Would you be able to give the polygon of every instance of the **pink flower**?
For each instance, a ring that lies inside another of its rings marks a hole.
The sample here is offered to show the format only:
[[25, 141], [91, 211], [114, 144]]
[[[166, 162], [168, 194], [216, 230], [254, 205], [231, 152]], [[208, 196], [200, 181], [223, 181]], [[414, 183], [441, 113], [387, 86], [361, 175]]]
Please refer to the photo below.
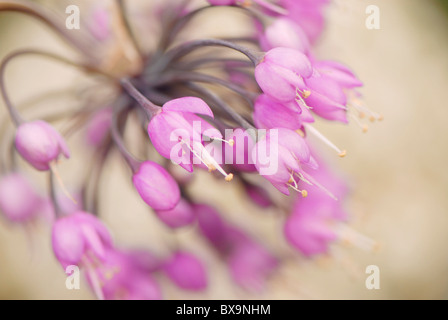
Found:
[[303, 28], [303, 29], [312, 43], [316, 42], [320, 36], [324, 28], [325, 22], [323, 11], [327, 3], [329, 3], [329, 0], [279, 0], [279, 4], [285, 8], [289, 12], [288, 17]]
[[290, 187], [306, 196], [306, 191], [298, 189], [296, 180], [304, 175], [303, 166], [311, 168], [317, 168], [317, 163], [311, 155], [310, 151], [304, 139], [297, 133], [291, 130], [282, 128], [268, 130], [266, 136], [259, 141], [254, 148], [252, 157], [255, 159], [257, 169], [259, 173], [274, 185], [278, 190], [289, 196], [289, 191], [288, 187]]
[[266, 94], [262, 94], [256, 99], [254, 107], [254, 112], [253, 116], [255, 125], [260, 129], [285, 128], [295, 131], [302, 128], [304, 122], [315, 122], [309, 111], [306, 107], [301, 108], [296, 102], [282, 103], [277, 101]]
[[193, 155], [208, 167], [219, 170], [224, 176], [230, 180], [232, 176], [224, 172], [222, 168], [204, 147], [204, 137], [222, 139], [221, 133], [211, 125], [196, 114], [198, 114], [212, 118], [214, 117], [212, 112], [208, 105], [201, 99], [193, 97], [184, 97], [167, 102], [157, 114], [153, 116], [148, 126], [148, 130], [149, 136], [156, 150], [164, 157], [176, 162], [189, 172], [193, 172], [193, 164], [191, 159]]
[[347, 116], [347, 106], [346, 108], [347, 98], [342, 88], [336, 82], [329, 78], [322, 75], [316, 71], [313, 76], [305, 80], [305, 81], [310, 93], [304, 100], [307, 106], [311, 108], [314, 113], [325, 119], [339, 121], [344, 123], [348, 123]]
[[[297, 199], [294, 205], [292, 213], [285, 224], [284, 231], [288, 242], [295, 247], [306, 256], [311, 256], [326, 253], [330, 243], [337, 239], [337, 235], [332, 225], [337, 221], [343, 221], [347, 219], [347, 214], [343, 207], [343, 199], [349, 191], [345, 182], [327, 169], [320, 160], [321, 164], [318, 169], [313, 171], [313, 178], [326, 187], [313, 186], [307, 185], [309, 195], [307, 198]], [[299, 187], [305, 186], [306, 182], [299, 182]]]
[[346, 105], [348, 100], [347, 93], [355, 88], [363, 85], [349, 68], [337, 62], [331, 61], [318, 61], [313, 63], [315, 70], [313, 76], [305, 80], [306, 84], [309, 89], [310, 93], [304, 100], [307, 105], [312, 108], [313, 112], [326, 119], [339, 121], [344, 123], [348, 122], [347, 117], [347, 109]]
[[265, 51], [267, 51], [277, 47], [284, 47], [294, 49], [303, 53], [307, 55], [310, 50], [310, 44], [307, 36], [300, 26], [291, 20], [287, 18], [278, 18], [269, 26], [263, 31], [259, 34], [261, 47]]
[[172, 257], [165, 262], [163, 269], [167, 276], [180, 288], [188, 290], [197, 291], [204, 290], [207, 286], [207, 273], [205, 268], [201, 261], [197, 257], [190, 253], [178, 251], [179, 252], [174, 253]]
[[255, 76], [256, 80], [263, 92], [275, 99], [282, 102], [290, 102], [296, 100], [298, 94], [307, 90], [304, 80], [313, 74], [313, 69], [309, 60], [302, 52], [289, 48], [274, 48], [266, 53], [262, 61], [255, 67]]
[[321, 187], [314, 185], [310, 185], [302, 181], [299, 182], [299, 187], [306, 187], [308, 190], [308, 196], [307, 198], [297, 202], [295, 206], [296, 211], [307, 211], [314, 212], [314, 214], [330, 219], [343, 221], [347, 219], [347, 214], [344, 208], [344, 199], [349, 192], [347, 184], [342, 178], [329, 170], [326, 165], [323, 165], [323, 161], [319, 158], [319, 168], [312, 171], [312, 176], [315, 181], [318, 181]]
[[52, 231], [52, 244], [54, 253], [64, 269], [69, 265], [86, 265], [100, 261], [104, 261], [106, 254], [106, 249], [112, 247], [112, 239], [108, 230], [99, 219], [90, 214], [80, 211], [66, 217], [61, 218], [54, 223]]
[[275, 257], [263, 247], [252, 241], [248, 241], [237, 246], [231, 254], [228, 261], [231, 274], [235, 282], [242, 287], [249, 290], [260, 291], [264, 289], [266, 279], [277, 269], [279, 262], [277, 258]]
[[169, 227], [174, 229], [186, 226], [191, 224], [195, 221], [196, 217], [193, 209], [191, 205], [184, 199], [180, 199], [180, 200], [174, 208], [170, 210], [157, 210], [156, 214], [161, 221]]
[[[328, 245], [337, 239], [337, 235], [329, 225], [330, 220], [328, 216], [315, 212], [320, 208], [315, 206], [316, 204], [321, 205], [317, 202], [314, 202], [313, 199], [308, 199], [298, 199], [291, 215], [286, 222], [284, 227], [284, 231], [287, 241], [307, 257], [325, 253], [328, 251]], [[309, 205], [301, 206], [302, 203], [307, 203]]]
[[180, 199], [180, 193], [179, 186], [171, 175], [163, 167], [156, 163], [151, 161], [145, 161], [140, 166], [138, 170], [133, 177], [133, 183], [141, 197], [149, 206], [156, 210], [171, 210], [177, 205]]
[[218, 212], [212, 207], [207, 205], [201, 204], [195, 204], [194, 207], [197, 217], [199, 229], [202, 235], [216, 248], [221, 251], [225, 250], [227, 245], [226, 240], [226, 234], [227, 228], [224, 221], [220, 216]]
[[266, 280], [278, 266], [279, 262], [277, 258], [262, 246], [253, 240], [240, 229], [227, 223], [219, 214], [216, 210], [209, 206], [205, 205], [195, 205], [197, 211], [199, 226], [201, 233], [214, 247], [226, 261], [229, 267], [232, 277], [236, 283], [244, 288], [259, 291], [263, 289]]
[[100, 264], [96, 265], [94, 269], [87, 273], [89, 283], [95, 291], [97, 283], [101, 284], [101, 292], [106, 300], [158, 300], [162, 299], [162, 294], [159, 286], [153, 278], [151, 274], [152, 270], [148, 269], [141, 265], [140, 261], [136, 259], [134, 254], [112, 249], [107, 249], [104, 260]]
[[28, 180], [22, 174], [16, 173], [11, 173], [0, 178], [0, 210], [10, 222], [23, 223], [31, 220], [36, 217], [36, 215], [43, 202], [42, 198], [38, 195]]
[[27, 122], [20, 125], [17, 129], [15, 139], [15, 143], [17, 150], [24, 159], [35, 168], [41, 171], [45, 171], [50, 169], [50, 163], [58, 160], [58, 159], [61, 154], [68, 158], [70, 155], [68, 147], [62, 136], [51, 126], [46, 122], [38, 120], [39, 121]]
[[363, 84], [351, 70], [346, 66], [338, 62], [329, 60], [322, 60], [313, 62], [313, 67], [324, 77], [331, 79], [337, 83], [341, 87], [345, 89], [350, 89], [363, 86]]

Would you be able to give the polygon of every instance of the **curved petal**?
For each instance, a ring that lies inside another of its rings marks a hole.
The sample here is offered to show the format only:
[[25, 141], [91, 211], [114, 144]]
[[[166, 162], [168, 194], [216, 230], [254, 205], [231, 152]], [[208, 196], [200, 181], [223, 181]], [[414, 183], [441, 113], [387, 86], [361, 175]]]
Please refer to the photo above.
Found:
[[175, 99], [168, 102], [163, 105], [163, 111], [169, 111], [186, 112], [204, 115], [214, 118], [213, 113], [210, 108], [202, 99], [195, 97], [184, 97]]

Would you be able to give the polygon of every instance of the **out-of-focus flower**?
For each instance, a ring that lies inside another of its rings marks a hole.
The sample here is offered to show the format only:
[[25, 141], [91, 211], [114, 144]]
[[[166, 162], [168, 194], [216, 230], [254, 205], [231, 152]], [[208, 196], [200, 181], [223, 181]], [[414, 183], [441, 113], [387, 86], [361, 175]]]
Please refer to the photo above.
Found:
[[94, 287], [99, 284], [103, 295], [106, 300], [158, 300], [162, 299], [162, 293], [158, 284], [151, 274], [152, 270], [143, 268], [140, 261], [135, 259], [135, 255], [115, 249], [108, 249], [105, 253], [104, 259], [98, 264], [95, 267], [92, 271], [87, 273], [89, 284]]
[[229, 255], [229, 267], [233, 278], [237, 284], [247, 289], [257, 291], [262, 291], [264, 288], [266, 279], [275, 271], [279, 264], [279, 261], [263, 247], [252, 241], [248, 241], [236, 246], [235, 250]]
[[0, 210], [8, 221], [19, 223], [25, 223], [35, 218], [40, 208], [43, 203], [43, 199], [39, 196], [27, 178], [23, 175], [19, 173], [11, 173], [0, 178]]
[[52, 231], [52, 244], [54, 253], [64, 269], [70, 265], [86, 266], [94, 264], [98, 261], [104, 261], [107, 249], [112, 247], [112, 239], [108, 230], [99, 219], [88, 213], [84, 212], [78, 212], [59, 219], [54, 223]]
[[174, 208], [170, 210], [156, 210], [156, 214], [161, 221], [169, 227], [174, 229], [186, 226], [192, 224], [196, 218], [195, 213], [191, 205], [185, 199], [181, 199]]
[[133, 177], [133, 184], [142, 198], [149, 206], [155, 210], [172, 210], [179, 203], [180, 197], [180, 192], [179, 187], [175, 180], [167, 171], [167, 170], [157, 163], [150, 161], [145, 161], [140, 166], [138, 170]]
[[288, 12], [288, 17], [303, 28], [303, 29], [312, 43], [316, 42], [320, 36], [324, 28], [325, 23], [324, 16], [324, 11], [325, 7], [331, 0], [279, 0], [279, 4], [285, 8]]
[[264, 51], [268, 51], [274, 48], [279, 47], [284, 47], [294, 49], [299, 51], [307, 55], [310, 50], [310, 44], [307, 36], [300, 26], [291, 20], [287, 18], [278, 18], [269, 26], [264, 30], [260, 31], [260, 41], [261, 47]]
[[[293, 212], [286, 222], [285, 225], [284, 230], [286, 238], [290, 243], [306, 256], [311, 256], [328, 252], [328, 246], [331, 242], [336, 240], [337, 236], [333, 229], [329, 225], [330, 219], [327, 215], [316, 214], [314, 204], [312, 199], [297, 199], [297, 205], [294, 207]], [[299, 203], [309, 203], [308, 207], [302, 207]]]
[[208, 241], [214, 246], [227, 262], [232, 277], [237, 284], [244, 288], [249, 290], [260, 291], [264, 288], [265, 283], [269, 276], [275, 271], [279, 264], [278, 259], [265, 248], [252, 239], [240, 229], [225, 222], [214, 208], [206, 205], [197, 205], [198, 211], [198, 221], [201, 232]]
[[163, 270], [170, 279], [179, 287], [183, 289], [195, 291], [204, 290], [207, 286], [208, 283], [206, 270], [202, 262], [197, 257], [190, 253], [182, 251], [177, 251], [163, 265]]

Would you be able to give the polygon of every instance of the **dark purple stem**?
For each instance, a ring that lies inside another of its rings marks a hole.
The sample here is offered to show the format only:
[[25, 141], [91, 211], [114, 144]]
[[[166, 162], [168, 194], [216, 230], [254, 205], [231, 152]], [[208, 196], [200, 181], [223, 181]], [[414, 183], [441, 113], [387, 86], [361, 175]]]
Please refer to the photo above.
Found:
[[151, 118], [161, 112], [162, 108], [161, 107], [156, 105], [149, 100], [131, 83], [129, 79], [123, 79], [120, 81], [122, 86], [131, 97], [135, 99], [142, 108], [146, 111], [147, 111], [149, 117]]
[[23, 118], [19, 114], [17, 110], [13, 105], [10, 100], [5, 86], [5, 80], [4, 82], [6, 68], [11, 61], [16, 58], [21, 56], [28, 55], [37, 55], [49, 58], [57, 61], [63, 63], [85, 70], [87, 72], [91, 72], [99, 74], [115, 81], [115, 78], [103, 71], [91, 66], [77, 63], [52, 53], [38, 50], [30, 49], [16, 51], [6, 56], [3, 60], [0, 67], [0, 90], [4, 99], [6, 106], [15, 125], [17, 126], [24, 122]]
[[113, 141], [124, 158], [134, 173], [137, 172], [140, 166], [141, 162], [134, 157], [127, 149], [124, 144], [124, 142], [119, 131], [118, 124], [118, 117], [121, 111], [122, 110], [116, 110], [114, 113], [111, 126], [111, 132]]

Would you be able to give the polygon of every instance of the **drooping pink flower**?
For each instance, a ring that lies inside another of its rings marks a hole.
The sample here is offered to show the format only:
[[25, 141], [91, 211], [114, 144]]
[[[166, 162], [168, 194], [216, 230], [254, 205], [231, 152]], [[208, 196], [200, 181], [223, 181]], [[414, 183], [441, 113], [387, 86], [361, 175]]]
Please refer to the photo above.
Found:
[[17, 173], [11, 173], [0, 178], [0, 210], [4, 215], [8, 221], [19, 223], [25, 223], [35, 218], [43, 201], [43, 200], [36, 192], [27, 178], [21, 174]]
[[197, 291], [204, 290], [207, 286], [208, 281], [205, 267], [201, 261], [194, 255], [190, 253], [182, 251], [177, 251], [164, 263], [163, 270], [170, 279], [180, 288], [188, 290]]
[[255, 125], [260, 129], [285, 128], [295, 131], [302, 128], [304, 122], [315, 122], [307, 107], [300, 107], [296, 102], [282, 103], [277, 101], [266, 94], [262, 94], [256, 99], [254, 107], [254, 112], [253, 116]]
[[316, 42], [320, 36], [323, 30], [325, 25], [324, 12], [325, 7], [329, 2], [329, 0], [278, 0], [280, 5], [288, 11], [288, 17], [302, 28], [312, 43]]
[[[135, 259], [134, 255], [127, 252], [115, 249], [108, 249], [103, 260], [87, 273], [88, 282], [94, 290], [100, 290], [106, 300], [158, 300], [162, 299], [162, 294], [159, 286], [151, 274], [152, 270], [148, 269], [141, 265], [140, 261]], [[101, 288], [95, 287], [101, 283]]]
[[301, 210], [313, 212], [317, 215], [333, 220], [344, 221], [347, 219], [347, 213], [344, 207], [344, 199], [347, 195], [349, 191], [346, 181], [328, 168], [320, 158], [319, 161], [319, 168], [312, 170], [312, 178], [322, 186], [310, 185], [303, 181], [298, 182], [299, 187], [308, 188], [308, 197], [302, 201], [297, 201], [295, 207], [297, 211], [301, 211]]
[[336, 61], [328, 60], [322, 60], [320, 61], [314, 61], [313, 66], [323, 77], [331, 79], [337, 83], [341, 87], [345, 89], [350, 89], [363, 86], [363, 84], [357, 77], [350, 68]]
[[296, 248], [306, 256], [312, 256], [325, 253], [328, 251], [329, 244], [336, 240], [338, 236], [332, 225], [338, 221], [345, 221], [347, 218], [347, 214], [344, 208], [344, 198], [348, 192], [348, 188], [345, 182], [328, 169], [320, 159], [320, 165], [318, 169], [313, 171], [313, 178], [326, 188], [307, 184], [303, 181], [299, 182], [299, 187], [308, 187], [308, 198], [296, 199], [291, 215], [286, 222], [284, 228], [285, 235], [288, 242]]
[[283, 48], [275, 48], [267, 52], [261, 62], [255, 67], [255, 78], [264, 93], [281, 102], [290, 102], [296, 100], [298, 94], [307, 90], [304, 79], [309, 78], [313, 73], [313, 69], [311, 63], [303, 53], [297, 50], [289, 48]]
[[318, 115], [326, 119], [339, 121], [344, 123], [348, 122], [347, 117], [347, 109], [346, 105], [348, 100], [347, 92], [363, 85], [350, 69], [344, 65], [334, 61], [316, 61], [312, 63], [315, 70], [313, 76], [305, 80], [307, 86], [310, 92], [309, 96], [304, 99], [305, 103]]
[[70, 155], [68, 147], [65, 141], [59, 132], [54, 129], [51, 125], [43, 121], [37, 120], [38, 121], [27, 122], [22, 124], [17, 128], [15, 140], [16, 149], [23, 158], [36, 169], [42, 171], [50, 170], [50, 163], [58, 160], [61, 154], [68, 158]]
[[306, 104], [314, 113], [327, 120], [339, 121], [344, 123], [348, 123], [347, 114], [347, 97], [343, 90], [336, 82], [329, 78], [321, 75], [319, 72], [315, 71], [312, 77], [306, 79], [305, 81], [310, 93], [308, 97], [304, 98]]
[[231, 274], [235, 282], [242, 287], [249, 290], [260, 291], [264, 289], [266, 280], [276, 269], [278, 267], [279, 263], [278, 259], [262, 246], [252, 241], [248, 241], [237, 246], [232, 252], [229, 257], [229, 261], [228, 261]]
[[294, 49], [308, 55], [310, 48], [310, 44], [307, 36], [300, 26], [298, 24], [287, 18], [277, 18], [274, 22], [265, 29], [260, 31], [259, 34], [261, 48], [265, 51], [267, 51], [277, 47], [282, 47]]
[[306, 192], [297, 188], [297, 180], [304, 174], [303, 167], [306, 166], [312, 168], [317, 168], [317, 163], [311, 155], [309, 147], [303, 138], [297, 133], [291, 130], [282, 128], [268, 130], [266, 136], [257, 142], [252, 155], [255, 160], [255, 164], [259, 173], [274, 185], [278, 190], [289, 196], [288, 186], [300, 192], [306, 197]]
[[145, 161], [140, 166], [138, 170], [133, 177], [133, 183], [141, 197], [149, 206], [156, 210], [171, 210], [177, 205], [180, 199], [180, 192], [179, 187], [175, 180], [167, 171], [167, 170], [157, 163], [150, 161]]
[[53, 224], [52, 235], [52, 243], [54, 254], [65, 270], [68, 265], [73, 265], [82, 266], [94, 263], [98, 260], [102, 262], [105, 258], [107, 249], [112, 247], [112, 239], [108, 230], [100, 220], [89, 213], [83, 212], [77, 212], [70, 215], [59, 219]]
[[219, 170], [224, 176], [230, 180], [232, 176], [227, 174], [204, 147], [205, 136], [208, 138], [213, 138], [222, 139], [222, 134], [215, 128], [196, 114], [214, 118], [213, 114], [210, 108], [203, 100], [193, 97], [184, 97], [167, 102], [159, 112], [153, 116], [148, 126], [148, 130], [149, 136], [156, 150], [164, 157], [173, 160], [189, 172], [193, 172], [193, 164], [192, 157], [195, 157], [209, 167]]
[[161, 221], [169, 227], [174, 229], [183, 227], [192, 224], [196, 218], [195, 213], [191, 205], [186, 200], [181, 198], [180, 200], [174, 208], [170, 210], [156, 210], [156, 214]]
[[259, 244], [243, 231], [237, 227], [232, 225], [225, 221], [215, 209], [206, 205], [196, 205], [200, 232], [227, 262], [232, 277], [236, 283], [246, 289], [254, 290], [258, 291], [263, 289], [266, 280], [278, 266], [279, 260], [265, 248]]
[[[284, 231], [287, 241], [307, 257], [327, 253], [329, 244], [337, 239], [337, 235], [328, 223], [332, 220], [328, 216], [320, 214], [315, 211], [319, 209], [313, 205], [317, 204], [312, 199], [302, 198], [303, 199], [298, 199], [291, 215], [287, 220], [284, 227]], [[304, 206], [301, 203], [310, 203]]]

